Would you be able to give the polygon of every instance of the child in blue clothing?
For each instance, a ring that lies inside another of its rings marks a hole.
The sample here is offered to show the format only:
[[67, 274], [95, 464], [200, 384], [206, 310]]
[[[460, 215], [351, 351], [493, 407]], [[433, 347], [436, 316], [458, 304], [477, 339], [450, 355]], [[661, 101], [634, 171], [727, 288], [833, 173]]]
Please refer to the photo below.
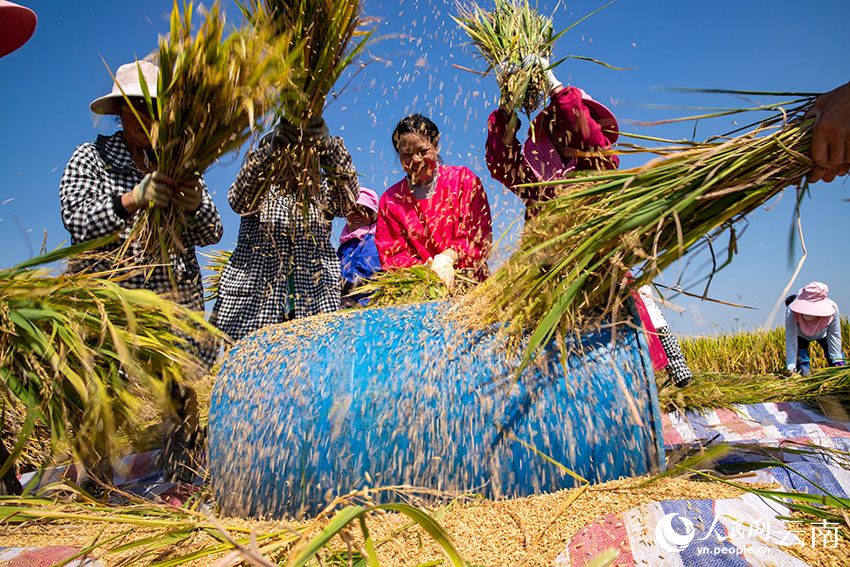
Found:
[[346, 216], [347, 223], [340, 237], [340, 246], [337, 252], [340, 260], [342, 276], [342, 308], [368, 304], [369, 298], [367, 294], [352, 295], [356, 288], [365, 283], [377, 272], [381, 271], [379, 255], [374, 241], [378, 211], [378, 195], [373, 191], [361, 186], [359, 198]]

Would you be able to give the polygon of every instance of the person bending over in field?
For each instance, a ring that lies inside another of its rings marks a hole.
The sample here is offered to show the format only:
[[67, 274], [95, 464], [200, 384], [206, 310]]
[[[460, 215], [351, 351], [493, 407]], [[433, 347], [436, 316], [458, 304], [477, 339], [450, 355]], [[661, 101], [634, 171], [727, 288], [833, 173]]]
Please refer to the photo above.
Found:
[[840, 314], [837, 304], [827, 297], [829, 290], [828, 286], [820, 282], [811, 282], [793, 295], [786, 298], [785, 340], [786, 348], [786, 370], [791, 373], [798, 372], [805, 376], [811, 375], [811, 368], [809, 348], [811, 342], [817, 342], [821, 347], [830, 366], [844, 366], [845, 362], [842, 347]]

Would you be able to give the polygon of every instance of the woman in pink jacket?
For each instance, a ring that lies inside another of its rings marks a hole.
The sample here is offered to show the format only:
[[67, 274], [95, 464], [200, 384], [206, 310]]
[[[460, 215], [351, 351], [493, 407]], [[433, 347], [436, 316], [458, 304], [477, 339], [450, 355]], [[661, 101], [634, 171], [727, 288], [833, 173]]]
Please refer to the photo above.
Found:
[[489, 203], [480, 179], [467, 167], [443, 165], [438, 155], [440, 134], [437, 127], [430, 119], [420, 114], [412, 114], [401, 120], [392, 135], [393, 145], [397, 152], [406, 177], [388, 189], [381, 197], [375, 239], [384, 271], [422, 264], [427, 264], [449, 288], [453, 289], [455, 269], [462, 270], [481, 282], [489, 274], [486, 262], [491, 249], [492, 231]]

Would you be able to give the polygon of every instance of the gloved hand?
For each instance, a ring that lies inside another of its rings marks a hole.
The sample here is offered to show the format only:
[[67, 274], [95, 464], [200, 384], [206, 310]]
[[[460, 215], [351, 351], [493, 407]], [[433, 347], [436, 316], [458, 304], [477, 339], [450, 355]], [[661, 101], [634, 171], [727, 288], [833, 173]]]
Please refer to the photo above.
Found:
[[292, 146], [297, 145], [300, 139], [300, 131], [284, 118], [281, 118], [274, 130], [273, 140], [274, 146], [281, 147]]
[[292, 146], [300, 144], [307, 145], [318, 145], [324, 143], [330, 137], [327, 125], [322, 117], [317, 117], [309, 121], [303, 130], [299, 130], [284, 118], [281, 119], [274, 131], [274, 144], [280, 147]]
[[542, 57], [536, 54], [530, 54], [523, 59], [522, 64], [522, 69], [527, 69], [535, 65], [540, 66], [542, 70], [543, 68], [549, 94], [550, 96], [557, 88], [562, 87], [562, 83], [556, 78], [552, 70], [549, 69], [550, 63], [546, 57]]
[[173, 194], [174, 201], [179, 208], [188, 212], [195, 212], [201, 205], [203, 191], [202, 186], [199, 180], [186, 181], [180, 186], [175, 188]]
[[508, 60], [504, 60], [493, 68], [496, 74], [497, 83], [501, 86], [507, 81], [510, 76], [519, 72], [520, 68], [516, 63], [510, 62]]
[[452, 292], [454, 288], [454, 260], [448, 255], [440, 253], [430, 259], [428, 265], [431, 269], [447, 287]]
[[131, 194], [132, 200], [138, 209], [147, 208], [151, 203], [158, 208], [165, 208], [168, 204], [171, 198], [171, 190], [169, 186], [171, 179], [167, 176], [157, 171], [155, 171], [145, 175], [141, 182], [133, 188]]
[[310, 145], [317, 145], [325, 143], [330, 137], [329, 130], [323, 118], [321, 116], [310, 120], [303, 130], [303, 139], [305, 144]]

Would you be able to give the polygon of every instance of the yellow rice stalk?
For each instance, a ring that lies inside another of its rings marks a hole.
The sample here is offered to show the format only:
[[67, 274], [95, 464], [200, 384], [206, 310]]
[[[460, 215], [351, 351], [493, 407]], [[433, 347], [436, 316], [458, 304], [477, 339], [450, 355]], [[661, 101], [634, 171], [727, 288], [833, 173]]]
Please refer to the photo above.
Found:
[[[271, 38], [249, 27], [225, 33], [225, 20], [217, 1], [205, 13], [196, 34], [192, 35], [192, 5], [184, 6], [182, 15], [175, 0], [169, 37], [161, 37], [158, 53], [159, 76], [157, 97], [154, 101], [146, 94], [149, 109], [156, 118], [150, 133], [159, 171], [171, 177], [175, 186], [198, 177], [222, 155], [236, 150], [262, 126], [262, 119], [282, 91], [287, 89], [291, 59], [288, 37], [284, 34]], [[163, 210], [152, 208], [145, 211], [129, 241], [139, 239], [146, 253], [155, 255], [163, 265], [170, 265], [170, 253], [184, 251], [181, 234], [188, 221], [184, 212], [174, 204]]]
[[[358, 28], [362, 25], [359, 0], [237, 0], [238, 5], [260, 34], [277, 38], [284, 34], [290, 37], [292, 48], [297, 55], [292, 75], [294, 88], [282, 90], [276, 103], [277, 111], [294, 127], [302, 129], [313, 119], [321, 117], [328, 97], [336, 82], [346, 68], [354, 62], [366, 45], [373, 32], [359, 32]], [[317, 147], [298, 144], [280, 152], [267, 177], [267, 186], [257, 196], [255, 206], [261, 202], [270, 186], [274, 186], [277, 179], [298, 179], [295, 202], [300, 204], [305, 217], [309, 204], [321, 202], [321, 172]]]

